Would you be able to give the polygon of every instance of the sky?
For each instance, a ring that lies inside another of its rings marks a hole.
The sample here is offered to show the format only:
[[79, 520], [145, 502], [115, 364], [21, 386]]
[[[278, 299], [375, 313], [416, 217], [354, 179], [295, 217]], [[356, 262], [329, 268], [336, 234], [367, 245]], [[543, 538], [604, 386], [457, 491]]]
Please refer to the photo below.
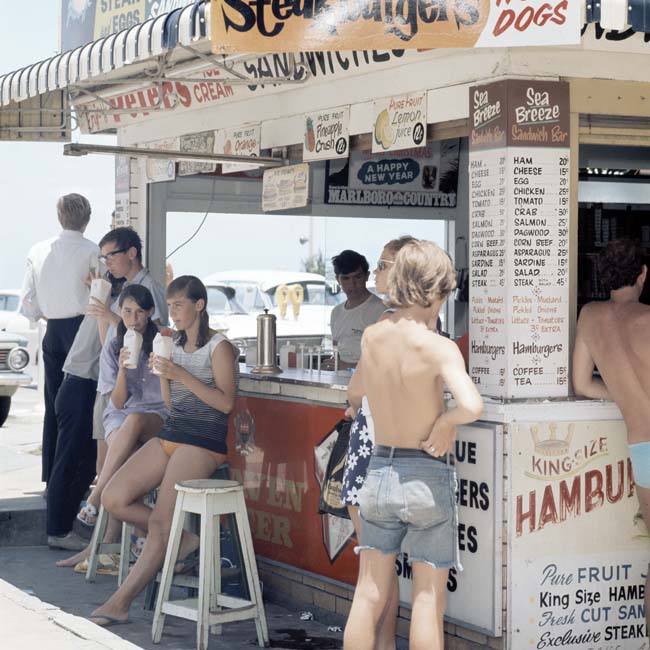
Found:
[[[55, 208], [57, 197], [70, 192], [79, 192], [89, 198], [93, 212], [85, 235], [96, 242], [107, 232], [114, 203], [114, 160], [109, 156], [64, 157], [62, 143], [0, 142], [0, 241], [3, 245], [0, 257], [0, 288], [16, 288], [21, 285], [27, 252], [33, 243], [56, 235], [60, 231]], [[177, 252], [171, 259], [176, 274], [189, 273], [203, 277], [211, 272], [239, 269], [278, 269], [299, 270], [308, 253], [308, 244], [300, 244], [300, 237], [308, 237], [310, 226], [308, 217], [265, 215], [210, 215], [196, 238]], [[2, 1], [0, 19], [0, 75], [58, 54], [58, 0], [38, 0], [38, 11], [31, 11], [27, 19], [23, 3]], [[365, 254], [373, 266], [379, 256], [384, 242], [403, 234], [429, 238], [442, 243], [444, 235], [443, 222], [422, 221], [313, 218], [313, 248], [328, 258], [346, 248], [353, 248]], [[203, 218], [203, 214], [170, 214], [168, 221], [168, 253], [190, 237]], [[113, 136], [81, 136], [78, 131], [72, 134], [73, 141], [107, 144], [115, 142]]]

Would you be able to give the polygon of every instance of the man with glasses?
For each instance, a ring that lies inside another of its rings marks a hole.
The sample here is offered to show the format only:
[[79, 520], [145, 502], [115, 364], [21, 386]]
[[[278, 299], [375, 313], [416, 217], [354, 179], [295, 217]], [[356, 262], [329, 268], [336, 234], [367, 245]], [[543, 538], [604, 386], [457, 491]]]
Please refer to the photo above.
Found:
[[[102, 411], [109, 396], [97, 397], [97, 384], [99, 372], [99, 360], [103, 341], [110, 342], [120, 321], [117, 296], [113, 296], [113, 303], [101, 304], [96, 301], [90, 304], [64, 365], [65, 377], [56, 399], [56, 416], [60, 434], [47, 497], [47, 533], [49, 547], [77, 551], [83, 550], [88, 543], [72, 530], [80, 503], [96, 472], [97, 445], [92, 435], [99, 437], [99, 432], [93, 432], [93, 409], [98, 398], [98, 410]], [[106, 265], [113, 280], [125, 279], [121, 289], [131, 284], [140, 284], [148, 288], [153, 295], [156, 308], [152, 318], [165, 326], [169, 322], [164, 289], [142, 265], [142, 244], [139, 236], [132, 228], [121, 227], [110, 231], [100, 241], [100, 260]]]
[[[364, 329], [377, 321], [385, 309], [384, 302], [366, 288], [366, 284], [369, 278], [369, 263], [364, 256], [354, 250], [344, 250], [338, 255], [332, 258], [336, 278], [347, 300], [333, 308], [330, 321], [333, 343], [337, 346], [339, 359], [337, 366], [341, 369], [356, 367], [361, 354], [360, 342]], [[334, 370], [335, 359], [324, 360], [322, 368], [326, 370]]]
[[42, 343], [45, 411], [43, 425], [42, 452], [42, 479], [47, 485], [51, 473], [58, 437], [58, 431], [54, 403], [63, 378], [62, 367], [81, 323], [88, 304], [89, 290], [86, 281], [92, 269], [97, 269], [99, 249], [96, 244], [85, 238], [83, 234], [90, 220], [91, 208], [87, 198], [78, 194], [69, 194], [59, 198], [57, 202], [57, 214], [62, 230], [58, 236], [35, 244], [28, 254], [27, 267], [22, 290], [20, 312], [33, 323], [44, 317], [47, 322], [47, 329]]

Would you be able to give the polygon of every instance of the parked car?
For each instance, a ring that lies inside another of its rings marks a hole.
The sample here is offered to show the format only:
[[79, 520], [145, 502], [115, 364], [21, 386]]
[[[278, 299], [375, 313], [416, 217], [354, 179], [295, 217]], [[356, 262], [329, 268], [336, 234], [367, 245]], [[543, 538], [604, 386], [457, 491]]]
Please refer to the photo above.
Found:
[[[330, 339], [330, 313], [334, 306], [343, 300], [344, 296], [338, 292], [338, 287], [328, 282], [324, 276], [311, 273], [284, 271], [245, 270], [214, 273], [203, 279], [208, 291], [208, 309], [212, 328], [222, 331], [242, 348], [256, 341], [257, 327], [256, 317], [267, 309], [277, 316], [277, 333], [279, 341], [288, 341], [310, 345], [321, 345], [324, 339]], [[290, 302], [283, 317], [276, 298], [276, 290], [283, 285], [301, 285], [303, 300], [296, 319]]]
[[0, 332], [0, 427], [4, 424], [10, 411], [11, 399], [20, 386], [30, 384], [32, 380], [29, 374], [24, 372], [24, 368], [29, 364], [30, 358], [27, 348], [27, 340], [23, 337], [14, 333]]
[[8, 331], [19, 335], [27, 339], [27, 346], [32, 362], [35, 363], [38, 359], [39, 337], [38, 327], [30, 325], [30, 321], [19, 312], [20, 294], [20, 290], [16, 289], [0, 289], [0, 331]]

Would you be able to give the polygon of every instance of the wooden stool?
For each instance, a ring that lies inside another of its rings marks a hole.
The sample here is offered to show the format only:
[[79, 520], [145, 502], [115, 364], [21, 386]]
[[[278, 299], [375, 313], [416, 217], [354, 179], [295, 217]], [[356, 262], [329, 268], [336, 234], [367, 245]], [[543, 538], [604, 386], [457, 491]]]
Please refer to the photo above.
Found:
[[[197, 621], [197, 650], [207, 650], [210, 626], [242, 620], [255, 619], [258, 643], [262, 647], [268, 646], [269, 640], [265, 615], [242, 485], [235, 481], [205, 479], [182, 482], [176, 485], [177, 497], [152, 628], [152, 639], [154, 643], [160, 643], [166, 614]], [[175, 601], [169, 601], [169, 595], [181, 540], [185, 516], [187, 512], [201, 515], [198, 598]], [[245, 571], [250, 599], [232, 597], [221, 593], [220, 529], [220, 515], [234, 513], [243, 556], [243, 567]]]
[[88, 560], [88, 567], [86, 573], [86, 580], [94, 583], [98, 565], [99, 555], [103, 553], [120, 553], [120, 559], [118, 577], [118, 586], [120, 586], [127, 576], [129, 569], [129, 562], [131, 535], [134, 529], [132, 525], [127, 523], [122, 523], [122, 532], [121, 543], [105, 543], [102, 541], [104, 537], [109, 518], [109, 513], [101, 504], [97, 517], [90, 544], [91, 550]]

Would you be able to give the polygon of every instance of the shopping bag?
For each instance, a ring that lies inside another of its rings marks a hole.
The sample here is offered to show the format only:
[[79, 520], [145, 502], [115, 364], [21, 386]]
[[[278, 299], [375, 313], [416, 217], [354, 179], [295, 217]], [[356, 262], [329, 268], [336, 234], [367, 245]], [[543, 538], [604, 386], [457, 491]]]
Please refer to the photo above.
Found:
[[336, 426], [337, 438], [332, 448], [323, 479], [319, 503], [319, 513], [332, 515], [349, 519], [347, 506], [341, 502], [341, 497], [346, 459], [348, 449], [351, 420], [341, 420]]

